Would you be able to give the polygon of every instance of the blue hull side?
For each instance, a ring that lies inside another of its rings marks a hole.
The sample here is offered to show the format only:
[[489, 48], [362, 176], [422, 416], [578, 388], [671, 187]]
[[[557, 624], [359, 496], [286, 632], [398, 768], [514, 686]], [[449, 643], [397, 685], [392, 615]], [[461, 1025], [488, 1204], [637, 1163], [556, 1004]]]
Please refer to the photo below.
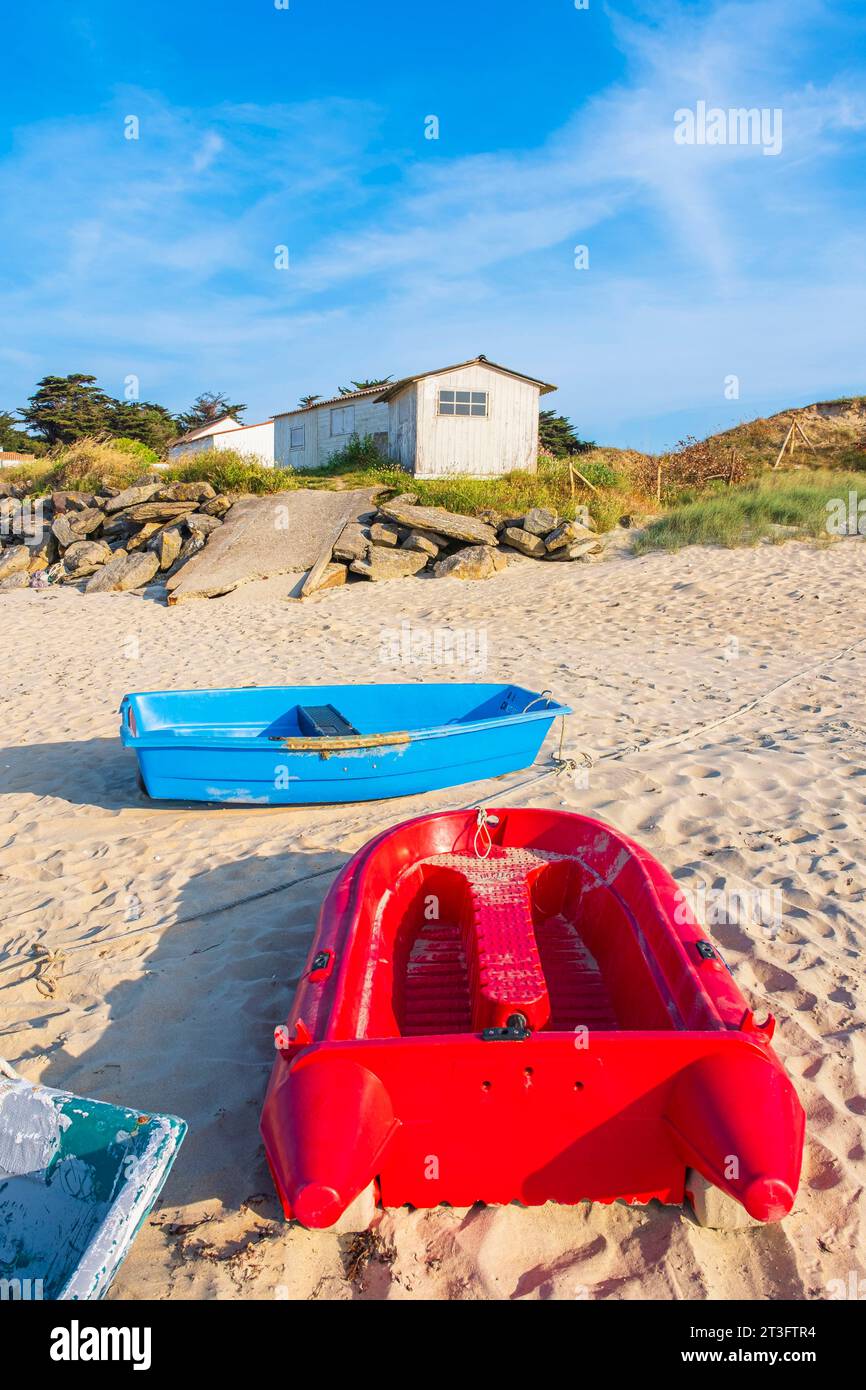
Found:
[[274, 744], [260, 749], [214, 747], [182, 748], [177, 745], [136, 749], [146, 793], [155, 799], [262, 805], [335, 804], [402, 797], [496, 777], [525, 768], [535, 760], [554, 717], [487, 731], [454, 731], [446, 737], [416, 739], [407, 744], [330, 754], [289, 752]]

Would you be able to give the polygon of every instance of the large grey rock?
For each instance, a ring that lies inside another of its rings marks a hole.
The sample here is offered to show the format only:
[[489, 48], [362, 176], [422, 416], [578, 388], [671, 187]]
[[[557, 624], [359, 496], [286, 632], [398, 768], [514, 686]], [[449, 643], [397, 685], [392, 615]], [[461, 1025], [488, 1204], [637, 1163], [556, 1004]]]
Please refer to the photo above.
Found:
[[496, 545], [496, 530], [479, 519], [448, 511], [442, 508], [417, 506], [394, 499], [380, 505], [380, 512], [390, 519], [409, 529], [430, 531], [449, 538], [477, 544]]
[[[370, 508], [376, 489], [347, 490], [340, 492], [315, 489], [300, 489], [270, 496], [241, 498], [232, 506], [222, 526], [209, 537], [207, 547], [170, 575], [167, 583], [170, 604], [224, 594], [249, 581], [313, 569], [323, 550], [332, 549], [340, 523], [353, 520]], [[208, 514], [218, 498], [200, 508]]]
[[107, 516], [103, 529], [103, 537], [107, 539], [117, 539], [129, 534], [135, 529], [135, 524], [123, 513]]
[[231, 508], [233, 504], [231, 500], [227, 496], [220, 495], [205, 503], [198, 509], [206, 514], [220, 518], [224, 516]]
[[157, 555], [150, 551], [136, 551], [128, 557], [124, 566], [115, 583], [114, 588], [120, 591], [127, 591], [136, 589], [150, 582], [158, 572], [159, 562]]
[[594, 538], [594, 532], [582, 524], [576, 521], [565, 521], [546, 535], [545, 544], [548, 552], [554, 552], [567, 546], [576, 541]]
[[219, 518], [197, 511], [185, 518], [184, 524], [190, 533], [197, 532], [205, 537], [209, 535], [223, 524]]
[[380, 581], [410, 576], [417, 573], [426, 566], [429, 557], [426, 553], [401, 549], [391, 549], [381, 546], [370, 546], [368, 558], [353, 561], [350, 566], [352, 572], [372, 581]]
[[[207, 538], [199, 532], [192, 532], [183, 542], [178, 557], [167, 573], [166, 580], [175, 576], [184, 565], [203, 550], [207, 542]], [[167, 584], [167, 588], [171, 589], [171, 585]]]
[[65, 548], [73, 544], [78, 538], [67, 513], [63, 512], [56, 515], [52, 523], [52, 532], [60, 546]]
[[211, 484], [205, 481], [191, 481], [187, 482], [177, 482], [161, 487], [158, 491], [157, 496], [158, 500], [175, 501], [191, 501], [200, 502], [214, 499], [217, 495], [215, 490]]
[[71, 518], [72, 527], [76, 534], [76, 538], [85, 539], [103, 526], [105, 519], [105, 513], [99, 508], [94, 507], [77, 511]]
[[372, 544], [392, 547], [397, 546], [404, 532], [397, 526], [377, 521], [372, 524], [369, 529], [369, 536]]
[[83, 540], [104, 525], [105, 515], [99, 508], [88, 508], [75, 511], [63, 512], [54, 517], [51, 529], [61, 547], [65, 548], [77, 541]]
[[30, 578], [27, 572], [19, 571], [0, 580], [0, 590], [4, 591], [29, 588], [30, 586]]
[[161, 501], [152, 501], [132, 506], [124, 509], [124, 515], [134, 522], [143, 523], [154, 521], [166, 522], [182, 518], [196, 510], [196, 503], [192, 501], [183, 502]]
[[603, 553], [604, 545], [599, 539], [594, 536], [588, 539], [581, 539], [571, 542], [566, 546], [546, 555], [546, 559], [550, 561], [574, 561], [592, 558]]
[[523, 519], [522, 528], [531, 534], [539, 537], [543, 537], [550, 533], [557, 525], [558, 521], [556, 514], [545, 508], [536, 507], [531, 509]]
[[439, 554], [440, 546], [427, 535], [420, 532], [411, 532], [402, 543], [402, 548], [435, 557]]
[[31, 558], [29, 549], [24, 544], [7, 548], [0, 552], [0, 581], [17, 573], [24, 573], [28, 570]]
[[30, 555], [29, 571], [33, 572], [47, 568], [57, 559], [57, 542], [50, 530], [43, 530], [42, 536], [26, 536], [21, 540], [28, 550]]
[[508, 527], [502, 533], [502, 541], [522, 553], [533, 558], [543, 558], [547, 553], [544, 541], [540, 536], [534, 535], [518, 527]]
[[460, 550], [454, 554], [437, 562], [434, 567], [434, 573], [437, 578], [448, 577], [467, 580], [487, 579], [508, 564], [504, 554], [497, 548], [490, 546], [472, 546]]
[[56, 514], [71, 511], [78, 511], [93, 507], [95, 500], [93, 494], [72, 490], [57, 490], [51, 493], [52, 510]]
[[80, 540], [75, 542], [64, 552], [63, 563], [66, 575], [74, 580], [83, 578], [91, 574], [111, 557], [111, 549], [102, 541]]
[[437, 552], [446, 549], [450, 544], [454, 543], [447, 537], [437, 533], [426, 530], [413, 530], [403, 543], [406, 548], [419, 548], [408, 544], [409, 540], [414, 537], [424, 540], [436, 547]]
[[338, 561], [349, 563], [356, 559], [365, 558], [370, 545], [369, 530], [357, 522], [351, 522], [344, 529], [340, 535], [333, 549], [333, 558]]
[[346, 564], [331, 561], [327, 564], [312, 588], [308, 590], [305, 596], [334, 588], [343, 586], [347, 582], [348, 574], [348, 569]]
[[183, 537], [178, 526], [166, 526], [148, 543], [147, 548], [155, 553], [158, 559], [159, 569], [164, 571], [169, 569], [179, 557], [183, 542]]
[[90, 593], [111, 591], [117, 588], [117, 582], [125, 570], [129, 557], [123, 549], [119, 549], [114, 552], [109, 560], [92, 574], [85, 587], [85, 593]]
[[105, 503], [105, 511], [111, 515], [134, 505], [148, 503], [161, 489], [160, 482], [150, 482], [125, 488]]
[[129, 536], [125, 548], [130, 552], [146, 548], [153, 538], [159, 534], [164, 528], [164, 524], [157, 521], [144, 523], [139, 530]]

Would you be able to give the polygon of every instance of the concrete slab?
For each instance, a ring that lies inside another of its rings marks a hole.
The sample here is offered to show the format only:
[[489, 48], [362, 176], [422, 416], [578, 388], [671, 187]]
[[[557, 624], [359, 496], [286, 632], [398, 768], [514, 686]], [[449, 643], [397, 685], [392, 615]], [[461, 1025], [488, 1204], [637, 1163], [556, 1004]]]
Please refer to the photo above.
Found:
[[249, 581], [309, 570], [342, 518], [353, 520], [371, 509], [380, 488], [338, 491], [303, 489], [260, 497], [244, 497], [235, 502], [222, 527], [209, 537], [205, 549], [186, 563], [167, 583], [169, 604], [222, 595]]

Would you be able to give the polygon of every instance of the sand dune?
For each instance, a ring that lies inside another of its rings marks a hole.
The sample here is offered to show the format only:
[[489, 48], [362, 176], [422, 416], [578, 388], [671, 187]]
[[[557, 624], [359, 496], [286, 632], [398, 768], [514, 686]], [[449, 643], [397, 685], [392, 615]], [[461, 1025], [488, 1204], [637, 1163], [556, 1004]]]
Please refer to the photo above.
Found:
[[[866, 985], [863, 974], [866, 742], [866, 548], [857, 539], [819, 550], [799, 543], [734, 552], [695, 549], [591, 566], [518, 564], [486, 583], [412, 580], [334, 590], [302, 606], [285, 601], [286, 583], [250, 586], [224, 599], [167, 609], [129, 594], [83, 597], [67, 590], [5, 594], [0, 823], [0, 1051], [33, 1080], [186, 1117], [191, 1131], [160, 1201], [115, 1284], [113, 1298], [824, 1298], [831, 1279], [866, 1278], [863, 1211], [866, 1096]], [[749, 1000], [777, 1015], [776, 1047], [796, 1081], [807, 1115], [807, 1159], [796, 1209], [782, 1226], [722, 1234], [701, 1230], [677, 1209], [586, 1206], [389, 1212], [367, 1248], [286, 1226], [279, 1217], [256, 1129], [276, 1025], [286, 1014], [323, 896], [336, 869], [375, 831], [413, 813], [476, 800], [508, 802], [507, 789], [489, 784], [402, 802], [305, 811], [151, 806], [136, 790], [133, 759], [116, 740], [117, 706], [128, 689], [353, 679], [466, 679], [474, 676], [548, 687], [574, 706], [565, 751], [597, 760], [585, 771], [531, 788], [532, 802], [596, 814], [641, 841], [706, 905], [738, 889], [746, 920], [708, 924]], [[389, 665], [383, 632], [402, 625], [471, 629], [487, 669]]]

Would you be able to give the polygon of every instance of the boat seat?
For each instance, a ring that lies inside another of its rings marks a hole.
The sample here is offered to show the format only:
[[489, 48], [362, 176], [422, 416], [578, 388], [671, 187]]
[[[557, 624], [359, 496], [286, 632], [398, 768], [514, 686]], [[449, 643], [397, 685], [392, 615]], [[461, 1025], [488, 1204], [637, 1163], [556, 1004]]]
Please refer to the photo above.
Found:
[[550, 1019], [550, 1001], [535, 934], [527, 872], [537, 864], [533, 853], [505, 852], [495, 846], [485, 860], [472, 855], [436, 856], [436, 862], [448, 861], [466, 880], [469, 895], [468, 932], [466, 941], [474, 1031], [505, 1026], [511, 1014], [522, 1013], [531, 1029], [542, 1029]]
[[342, 737], [360, 734], [358, 730], [331, 704], [319, 706], [298, 706], [297, 712], [299, 728], [302, 735], [316, 737]]

